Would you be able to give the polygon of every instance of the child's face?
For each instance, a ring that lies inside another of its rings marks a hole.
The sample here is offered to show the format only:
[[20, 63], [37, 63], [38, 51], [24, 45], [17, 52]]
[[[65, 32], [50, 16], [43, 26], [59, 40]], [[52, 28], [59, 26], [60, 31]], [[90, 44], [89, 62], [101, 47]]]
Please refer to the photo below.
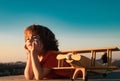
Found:
[[25, 44], [27, 49], [30, 50], [32, 47], [32, 43], [35, 42], [39, 45], [40, 45], [40, 37], [37, 35], [33, 35], [29, 33], [28, 35], [27, 33], [27, 36]]

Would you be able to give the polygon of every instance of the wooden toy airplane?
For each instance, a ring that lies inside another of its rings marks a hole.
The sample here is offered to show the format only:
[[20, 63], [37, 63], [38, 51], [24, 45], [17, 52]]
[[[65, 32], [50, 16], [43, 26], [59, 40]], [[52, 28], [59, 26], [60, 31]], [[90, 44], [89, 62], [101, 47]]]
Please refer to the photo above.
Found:
[[[80, 71], [82, 72], [82, 79], [86, 81], [87, 81], [87, 71], [90, 70], [97, 70], [112, 69], [120, 69], [120, 68], [116, 66], [112, 66], [111, 64], [112, 58], [112, 51], [120, 51], [120, 49], [119, 49], [116, 47], [111, 47], [107, 48], [100, 48], [90, 49], [82, 50], [68, 51], [60, 52], [60, 51], [56, 53], [58, 54], [56, 58], [58, 59], [58, 67], [54, 67], [53, 69], [75, 69], [74, 74], [73, 72], [72, 80], [76, 79]], [[107, 52], [108, 65], [106, 66], [96, 66], [95, 62], [96, 58], [96, 52]], [[92, 57], [91, 55], [91, 67], [84, 67], [79, 65], [81, 64], [78, 64], [77, 66], [73, 66], [77, 64], [75, 62], [79, 61], [81, 61], [81, 57], [80, 53], [91, 53]], [[61, 65], [60, 61], [64, 59], [65, 61], [66, 59], [66, 62], [70, 63], [71, 67], [65, 67], [61, 66]], [[74, 62], [72, 61], [76, 61]]]

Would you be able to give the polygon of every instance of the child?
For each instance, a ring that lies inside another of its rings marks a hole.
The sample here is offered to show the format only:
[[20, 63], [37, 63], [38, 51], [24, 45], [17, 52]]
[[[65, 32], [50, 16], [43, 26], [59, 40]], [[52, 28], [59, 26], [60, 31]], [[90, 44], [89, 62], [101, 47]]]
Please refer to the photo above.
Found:
[[[25, 77], [27, 80], [31, 80], [35, 78], [36, 80], [45, 79], [63, 78], [68, 78], [72, 77], [74, 70], [69, 70], [71, 69], [65, 70], [55, 70], [51, 68], [56, 67], [57, 67], [58, 63], [58, 60], [56, 59], [57, 53], [56, 55], [55, 51], [59, 51], [58, 46], [58, 41], [56, 39], [54, 34], [51, 30], [44, 26], [40, 25], [32, 25], [28, 27], [27, 27], [24, 32], [25, 41], [25, 45], [24, 47], [26, 51], [27, 56], [27, 60], [26, 65], [24, 72]], [[87, 67], [91, 66], [91, 60], [89, 58], [82, 56], [81, 57], [81, 58], [79, 62], [78, 66]], [[69, 67], [70, 65], [69, 63], [65, 62], [63, 62], [63, 66], [65, 67]], [[98, 72], [102, 72], [100, 71], [95, 71]], [[96, 65], [100, 65], [98, 64], [96, 63]], [[82, 76], [81, 72], [80, 75], [81, 76]]]
[[[31, 80], [35, 78], [36, 80], [45, 79], [49, 79], [69, 77], [72, 76], [73, 72], [74, 71], [66, 70], [58, 70], [58, 71], [51, 68], [56, 67], [57, 67], [58, 63], [57, 58], [56, 60], [56, 55], [54, 51], [59, 51], [58, 46], [58, 41], [56, 39], [54, 34], [51, 30], [44, 26], [40, 25], [32, 25], [28, 27], [27, 27], [24, 32], [25, 41], [25, 45], [24, 47], [26, 51], [27, 56], [27, 60], [26, 65], [24, 72], [25, 77], [27, 80]], [[65, 66], [70, 66], [69, 64], [65, 62], [64, 65]]]

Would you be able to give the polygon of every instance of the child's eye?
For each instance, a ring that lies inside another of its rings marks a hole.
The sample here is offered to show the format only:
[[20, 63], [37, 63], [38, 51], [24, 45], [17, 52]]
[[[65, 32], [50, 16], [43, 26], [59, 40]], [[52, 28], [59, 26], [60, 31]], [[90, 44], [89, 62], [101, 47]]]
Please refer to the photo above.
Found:
[[24, 41], [27, 42], [29, 40], [27, 39]]
[[28, 38], [25, 40], [28, 41], [30, 39]]

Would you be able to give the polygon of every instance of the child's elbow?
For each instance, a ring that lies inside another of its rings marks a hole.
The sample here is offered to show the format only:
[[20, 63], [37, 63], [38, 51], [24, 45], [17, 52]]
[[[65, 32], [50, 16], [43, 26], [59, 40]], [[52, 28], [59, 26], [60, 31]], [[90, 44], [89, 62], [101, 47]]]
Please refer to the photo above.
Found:
[[39, 77], [35, 77], [35, 80], [41, 80], [41, 78]]
[[33, 80], [33, 78], [29, 77], [25, 77], [26, 80]]
[[25, 76], [25, 79], [28, 80], [33, 80], [33, 77], [27, 76]]
[[44, 78], [39, 75], [38, 75], [34, 77], [36, 80], [42, 80], [40, 79]]

